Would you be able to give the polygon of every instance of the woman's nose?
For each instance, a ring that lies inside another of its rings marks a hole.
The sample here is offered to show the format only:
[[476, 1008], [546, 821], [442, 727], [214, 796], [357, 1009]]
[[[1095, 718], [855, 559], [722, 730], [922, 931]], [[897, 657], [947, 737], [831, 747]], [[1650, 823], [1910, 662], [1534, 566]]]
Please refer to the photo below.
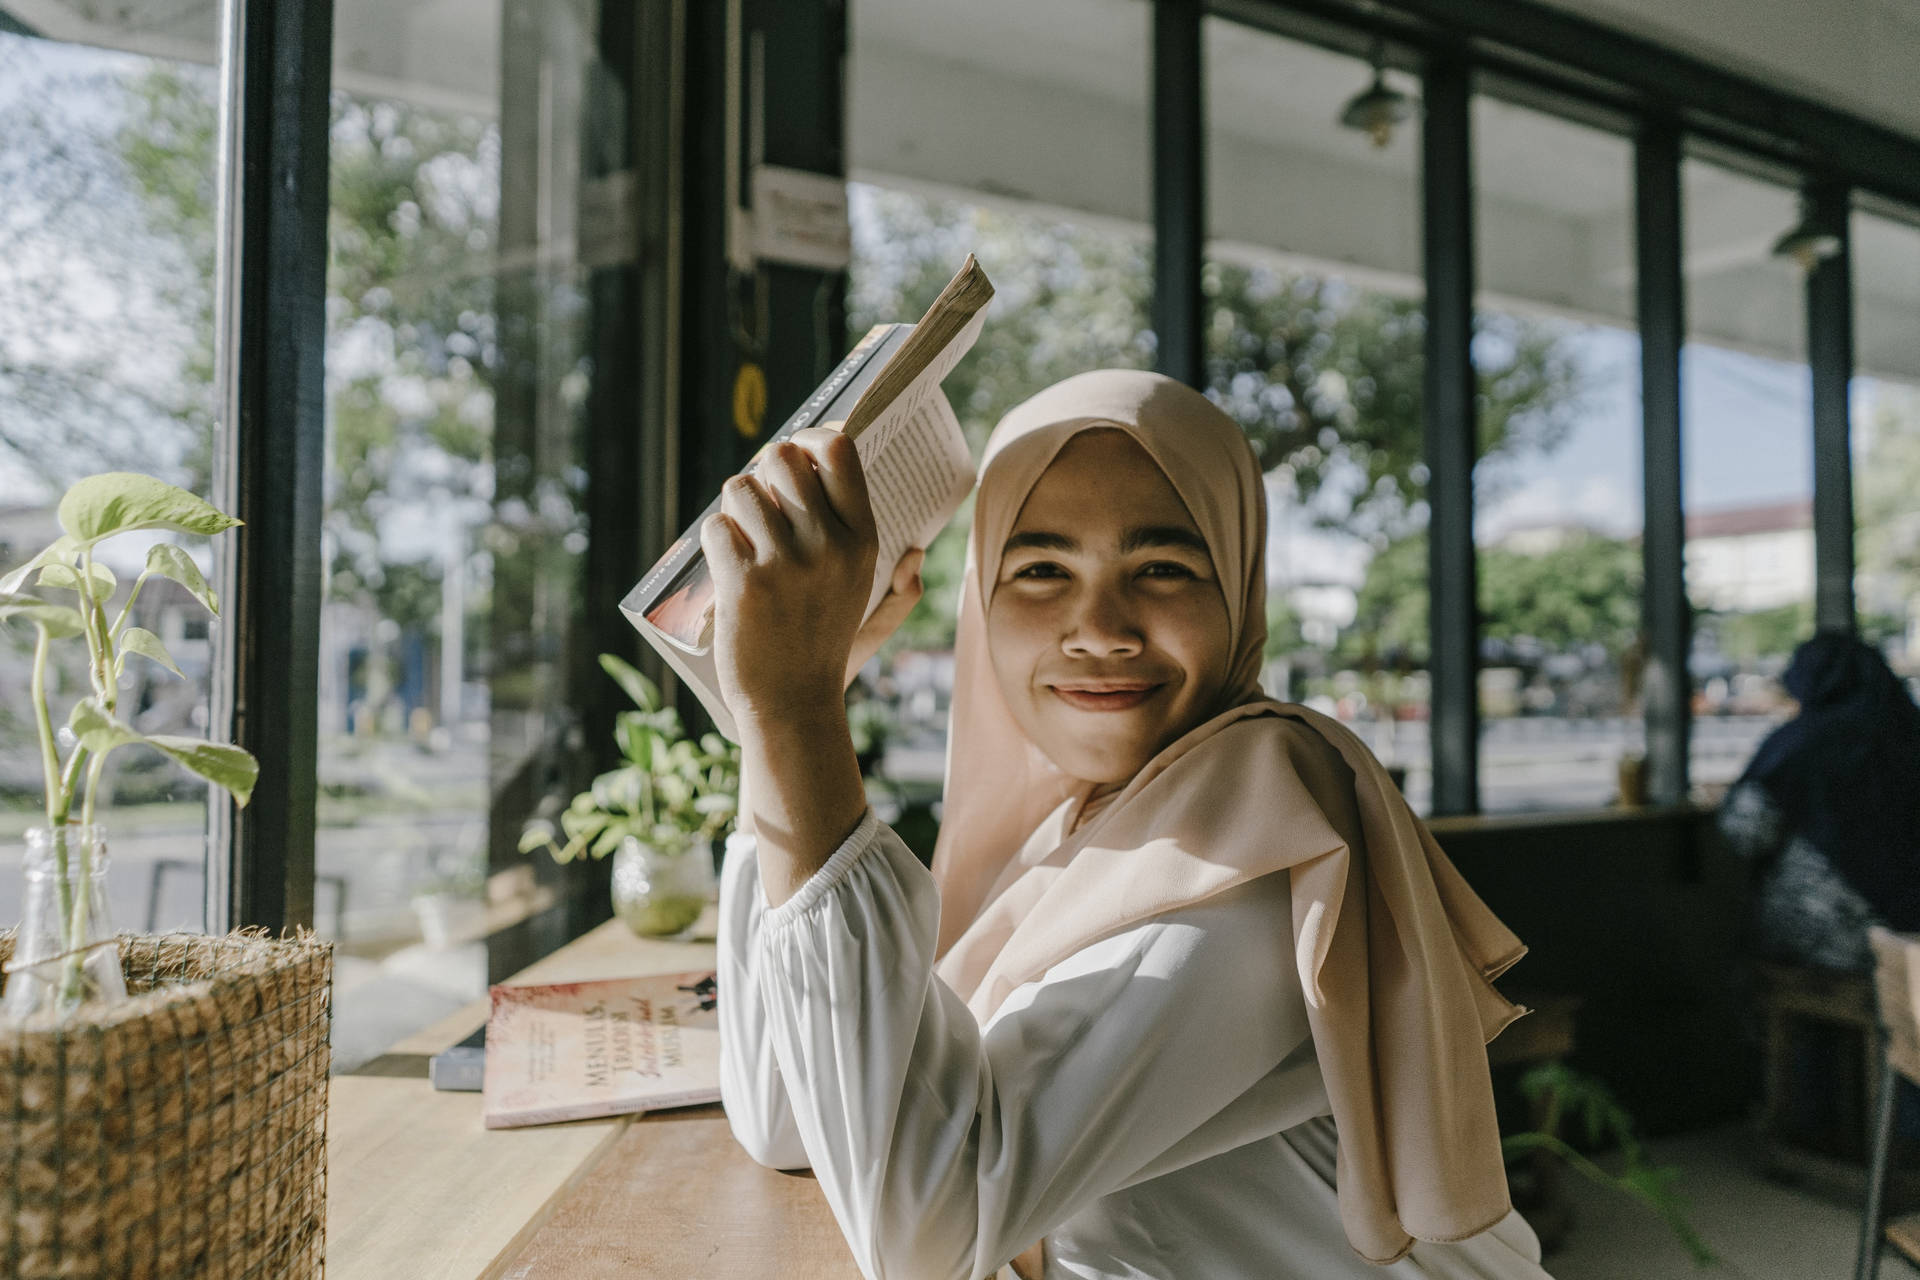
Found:
[[1072, 656], [1093, 657], [1132, 656], [1142, 651], [1144, 644], [1137, 622], [1122, 593], [1107, 591], [1091, 591], [1084, 594], [1075, 609], [1068, 629], [1063, 638], [1063, 650]]

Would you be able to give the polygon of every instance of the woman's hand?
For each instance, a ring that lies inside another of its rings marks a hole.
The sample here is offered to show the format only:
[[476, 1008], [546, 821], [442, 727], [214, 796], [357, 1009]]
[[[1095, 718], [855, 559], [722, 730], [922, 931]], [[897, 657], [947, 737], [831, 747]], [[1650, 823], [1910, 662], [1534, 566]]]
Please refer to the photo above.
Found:
[[900, 559], [894, 568], [887, 593], [877, 605], [871, 616], [862, 624], [853, 641], [842, 688], [850, 687], [858, 673], [905, 620], [922, 597], [924, 589], [920, 573], [924, 558], [924, 549], [911, 547]]
[[742, 746], [743, 795], [750, 795], [749, 823], [757, 836], [762, 887], [770, 906], [784, 902], [822, 866], [865, 814], [866, 799], [845, 716], [844, 680], [872, 584], [877, 542], [871, 509], [854, 444], [838, 432], [814, 428], [770, 449], [753, 476], [734, 478], [723, 489], [720, 512], [703, 525], [700, 539], [715, 581], [715, 657], [720, 691], [735, 718]]
[[748, 723], [810, 715], [828, 703], [839, 704], [872, 581], [877, 540], [868, 496], [855, 445], [839, 432], [815, 427], [770, 448], [753, 475], [731, 478], [723, 489], [720, 512], [704, 524], [700, 538], [716, 584], [715, 656], [721, 693], [743, 730]]

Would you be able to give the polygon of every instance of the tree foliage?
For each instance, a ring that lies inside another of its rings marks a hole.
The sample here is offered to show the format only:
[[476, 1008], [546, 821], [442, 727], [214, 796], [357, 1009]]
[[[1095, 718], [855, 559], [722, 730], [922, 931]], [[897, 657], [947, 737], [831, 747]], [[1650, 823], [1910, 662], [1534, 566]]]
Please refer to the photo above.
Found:
[[[1588, 532], [1537, 554], [1496, 546], [1481, 549], [1476, 558], [1481, 637], [1519, 647], [1530, 641], [1546, 652], [1568, 654], [1597, 644], [1617, 660], [1636, 643], [1640, 624], [1641, 551], [1635, 542]], [[1340, 654], [1346, 660], [1368, 666], [1418, 668], [1428, 662], [1428, 539], [1423, 531], [1392, 542], [1371, 561], [1358, 595], [1356, 618], [1341, 638]]]

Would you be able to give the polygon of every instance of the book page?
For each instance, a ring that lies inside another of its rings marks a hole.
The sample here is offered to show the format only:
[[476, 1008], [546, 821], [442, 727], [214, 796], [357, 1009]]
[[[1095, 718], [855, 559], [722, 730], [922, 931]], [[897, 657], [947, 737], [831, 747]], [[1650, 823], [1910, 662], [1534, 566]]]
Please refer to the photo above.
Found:
[[885, 415], [857, 442], [874, 513], [879, 544], [876, 562], [876, 579], [866, 607], [869, 614], [886, 592], [894, 565], [910, 547], [924, 547], [936, 536], [974, 484], [973, 460], [955, 413], [935, 383], [931, 395], [922, 398], [918, 410], [905, 416]]

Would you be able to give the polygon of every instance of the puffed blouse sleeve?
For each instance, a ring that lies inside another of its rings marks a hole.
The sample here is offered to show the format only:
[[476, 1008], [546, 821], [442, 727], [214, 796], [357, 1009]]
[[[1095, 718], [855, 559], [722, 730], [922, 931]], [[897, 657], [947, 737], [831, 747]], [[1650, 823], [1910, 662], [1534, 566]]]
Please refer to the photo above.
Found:
[[801, 1155], [810, 1163], [859, 1265], [868, 1279], [969, 1280], [988, 1275], [1095, 1199], [1326, 1112], [1290, 947], [1285, 877], [1268, 877], [1197, 906], [1159, 916], [1086, 948], [1015, 991], [984, 1027], [934, 972], [939, 905], [933, 878], [892, 831], [869, 812], [823, 867], [781, 906], [767, 910], [748, 845], [734, 845], [724, 879], [720, 944], [724, 1098], [736, 1134], [755, 1157], [781, 1167]]

